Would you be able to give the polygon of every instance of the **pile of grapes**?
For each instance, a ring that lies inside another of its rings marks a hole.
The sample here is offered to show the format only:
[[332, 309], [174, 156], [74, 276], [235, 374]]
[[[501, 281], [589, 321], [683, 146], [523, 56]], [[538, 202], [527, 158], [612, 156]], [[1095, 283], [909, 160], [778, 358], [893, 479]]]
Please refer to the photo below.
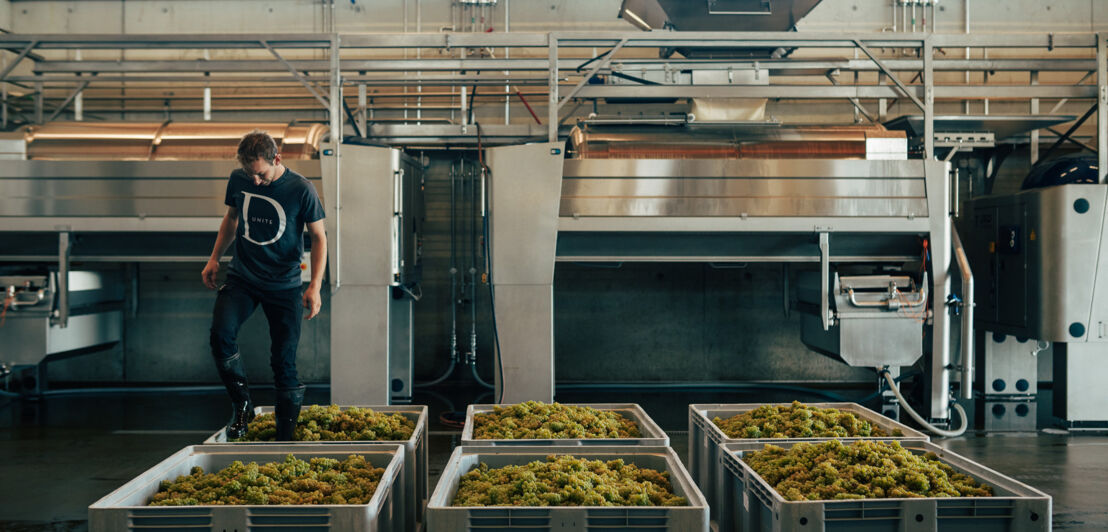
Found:
[[940, 461], [934, 453], [918, 455], [906, 450], [897, 441], [889, 442], [863, 439], [846, 445], [837, 439], [824, 442], [798, 443], [787, 450], [773, 445], [766, 445], [763, 451], [746, 452], [743, 460], [784, 498], [790, 501], [881, 498], [952, 497], [992, 497], [992, 487], [983, 484]]
[[[401, 441], [411, 438], [416, 424], [399, 413], [388, 414], [376, 412], [369, 408], [352, 407], [345, 410], [336, 405], [327, 406], [313, 405], [300, 412], [294, 435], [294, 441], [361, 441], [378, 440]], [[247, 431], [242, 437], [232, 441], [241, 442], [264, 441], [274, 441], [276, 436], [276, 426], [274, 414], [260, 414], [249, 423]]]
[[555, 403], [549, 404], [533, 401], [505, 407], [495, 406], [493, 412], [475, 415], [473, 434], [474, 439], [572, 439], [595, 438], [635, 438], [642, 436], [636, 423], [616, 412], [599, 410], [589, 407], [566, 405]]
[[591, 460], [570, 456], [549, 456], [546, 461], [534, 461], [524, 465], [514, 465], [493, 469], [483, 463], [462, 476], [453, 506], [688, 506], [687, 499], [674, 495], [669, 479], [669, 473], [637, 467], [620, 459], [609, 461]]
[[215, 473], [205, 473], [201, 467], [193, 467], [189, 475], [183, 475], [172, 481], [162, 481], [157, 492], [147, 503], [151, 506], [212, 505], [290, 505], [313, 504], [367, 504], [372, 497], [384, 472], [383, 468], [376, 468], [361, 455], [351, 455], [343, 461], [322, 457], [315, 457], [306, 462], [289, 454], [284, 461], [260, 465], [255, 462], [247, 464], [237, 461]]
[[801, 438], [824, 437], [892, 437], [904, 436], [898, 428], [891, 435], [851, 413], [831, 408], [815, 408], [795, 401], [790, 405], [781, 406], [769, 405], [761, 406], [751, 411], [736, 415], [726, 419], [715, 417], [712, 422], [729, 438], [747, 439], [760, 438]]

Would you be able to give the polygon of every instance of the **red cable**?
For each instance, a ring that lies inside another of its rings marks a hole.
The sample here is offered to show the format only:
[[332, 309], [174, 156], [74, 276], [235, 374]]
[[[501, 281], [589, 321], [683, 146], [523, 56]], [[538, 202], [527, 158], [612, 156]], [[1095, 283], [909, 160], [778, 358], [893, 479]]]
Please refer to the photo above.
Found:
[[538, 125], [542, 125], [542, 123], [538, 116], [518, 89], [514, 92], [525, 106]]
[[2, 327], [6, 320], [6, 314], [8, 310], [14, 299], [14, 296], [8, 296], [4, 298], [2, 310], [0, 310], [0, 327]]

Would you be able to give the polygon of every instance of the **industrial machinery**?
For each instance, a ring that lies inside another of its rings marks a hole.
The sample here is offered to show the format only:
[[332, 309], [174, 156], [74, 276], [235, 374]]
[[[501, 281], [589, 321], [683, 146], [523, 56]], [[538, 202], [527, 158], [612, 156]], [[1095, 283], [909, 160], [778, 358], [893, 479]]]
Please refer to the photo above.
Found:
[[122, 339], [124, 287], [120, 270], [91, 270], [73, 271], [17, 266], [0, 268], [0, 287], [4, 292], [0, 313], [0, 343], [3, 347], [1, 362], [10, 368], [16, 379], [18, 389], [24, 393], [38, 393], [47, 388], [47, 362], [92, 352], [112, 346]]
[[332, 288], [331, 313], [331, 401], [340, 404], [382, 404], [410, 401], [413, 383], [413, 304], [420, 296], [418, 285], [421, 273], [421, 245], [423, 218], [423, 164], [396, 148], [343, 144], [337, 157], [331, 146], [323, 150], [323, 185], [329, 242], [330, 283]]
[[[952, 359], [951, 265], [956, 238], [952, 228], [947, 163], [907, 158], [906, 136], [878, 128], [784, 126], [772, 123], [693, 123], [647, 127], [581, 124], [567, 144], [547, 143], [489, 149], [492, 258], [492, 278], [503, 369], [497, 380], [505, 402], [553, 399], [553, 274], [555, 262], [785, 262], [818, 264], [810, 344], [851, 364], [880, 368], [910, 365], [923, 355], [921, 339], [928, 329], [933, 346], [927, 363], [929, 390], [926, 414], [932, 421], [949, 421], [951, 377], [959, 372], [963, 382], [972, 382], [972, 361]], [[902, 267], [919, 263], [929, 253], [923, 273]], [[876, 273], [874, 265], [893, 266]]]
[[[23, 151], [27, 160], [8, 160], [0, 167], [0, 260], [2, 284], [10, 296], [7, 325], [0, 327], [0, 342], [9, 347], [20, 341], [19, 364], [34, 364], [64, 348], [67, 353], [121, 338], [124, 281], [117, 265], [148, 262], [206, 262], [215, 234], [226, 208], [223, 203], [227, 177], [237, 164], [234, 160], [238, 139], [255, 128], [267, 131], [278, 141], [284, 164], [321, 188], [322, 171], [319, 148], [328, 129], [320, 124], [197, 123], [56, 123], [26, 128]], [[399, 231], [391, 219], [395, 210], [390, 203], [384, 223], [372, 227], [382, 239], [370, 248], [364, 240], [341, 248], [351, 255], [361, 248], [379, 257]], [[410, 329], [406, 329], [406, 350], [393, 350], [394, 357], [407, 357], [394, 365], [407, 370], [394, 375], [393, 382], [404, 382], [394, 395], [400, 400], [410, 396], [411, 374]], [[354, 328], [372, 333], [353, 348], [359, 356], [368, 345], [390, 345], [390, 330], [363, 321]], [[93, 326], [86, 326], [93, 314], [86, 313], [87, 294], [109, 294], [95, 300], [95, 309], [110, 301], [116, 306]], [[30, 317], [32, 307], [39, 316], [36, 327], [45, 331], [32, 343], [12, 317]], [[380, 371], [360, 363], [335, 373], [365, 380]], [[104, 265], [109, 272], [71, 272], [71, 264]], [[378, 166], [362, 166], [350, 170], [350, 183], [355, 183]], [[419, 265], [414, 251], [399, 259], [409, 271]], [[405, 215], [422, 203], [414, 194], [407, 199]], [[339, 203], [320, 190], [328, 209]], [[348, 225], [343, 228], [350, 235], [368, 228]], [[418, 182], [418, 165], [405, 178]], [[11, 362], [7, 346], [1, 361]], [[333, 247], [340, 248], [345, 240], [338, 238]], [[385, 176], [390, 183], [397, 175], [390, 172]], [[359, 319], [372, 319], [357, 312]], [[387, 402], [387, 396], [372, 403]]]
[[[635, 26], [646, 31], [657, 30], [698, 31], [794, 31], [797, 22], [819, 4], [821, 0], [708, 0], [704, 2], [690, 2], [682, 0], [623, 0], [619, 16]], [[667, 56], [677, 52], [686, 57], [729, 58], [778, 58], [787, 54], [787, 50], [775, 46], [755, 48], [735, 47], [722, 47], [662, 49], [660, 54]]]
[[24, 392], [35, 393], [45, 390], [47, 362], [94, 351], [122, 340], [128, 273], [119, 265], [146, 262], [204, 262], [210, 253], [214, 233], [226, 209], [222, 203], [226, 180], [233, 167], [237, 139], [256, 127], [270, 132], [281, 142], [287, 165], [310, 179], [319, 179], [318, 161], [310, 161], [325, 127], [276, 124], [98, 123], [54, 123], [24, 129], [24, 160], [8, 160], [0, 168], [0, 264], [2, 283], [11, 301], [0, 335], [5, 361], [38, 372], [20, 379]]
[[[1036, 354], [1053, 347], [1054, 414], [1072, 428], [1108, 427], [1108, 391], [1103, 384], [1108, 375], [1108, 193], [1108, 186], [1099, 182], [1094, 166], [1093, 183], [1053, 184], [1049, 181], [1014, 194], [982, 197], [967, 201], [964, 222], [970, 259], [978, 276], [976, 330], [983, 378], [977, 383], [987, 428], [1034, 428], [1038, 373]], [[1080, 170], [1076, 164], [1062, 168], [1057, 182], [1065, 182], [1066, 174]]]

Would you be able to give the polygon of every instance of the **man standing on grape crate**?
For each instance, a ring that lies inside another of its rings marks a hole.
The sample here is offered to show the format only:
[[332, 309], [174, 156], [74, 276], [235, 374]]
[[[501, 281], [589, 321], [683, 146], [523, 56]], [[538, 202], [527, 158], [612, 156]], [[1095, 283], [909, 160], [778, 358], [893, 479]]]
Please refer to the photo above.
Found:
[[[221, 223], [212, 254], [202, 272], [203, 283], [210, 289], [216, 289], [219, 260], [234, 241], [234, 252], [225, 283], [219, 287], [213, 313], [210, 342], [217, 369], [232, 401], [232, 416], [226, 427], [227, 439], [242, 437], [254, 415], [244, 367], [237, 345], [237, 336], [241, 326], [260, 304], [267, 319], [271, 341], [270, 365], [274, 373], [276, 432], [277, 441], [291, 441], [306, 388], [298, 380], [295, 359], [300, 333], [301, 306], [305, 309], [304, 318], [311, 319], [318, 314], [321, 304], [320, 290], [326, 261], [326, 240], [323, 209], [316, 191], [307, 179], [283, 166], [275, 139], [263, 132], [255, 131], [241, 138], [236, 157], [242, 168], [232, 171], [224, 198], [228, 209]], [[311, 281], [302, 291], [301, 262], [305, 226], [311, 238]]]

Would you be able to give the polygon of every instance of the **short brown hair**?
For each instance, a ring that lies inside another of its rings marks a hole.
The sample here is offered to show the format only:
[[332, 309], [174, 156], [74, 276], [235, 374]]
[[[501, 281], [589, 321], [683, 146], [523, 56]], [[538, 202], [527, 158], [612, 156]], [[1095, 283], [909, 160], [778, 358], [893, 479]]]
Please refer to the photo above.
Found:
[[270, 135], [263, 131], [259, 130], [255, 130], [244, 136], [240, 142], [237, 151], [237, 158], [241, 165], [246, 166], [251, 164], [256, 160], [261, 159], [272, 164], [278, 152], [277, 142]]

